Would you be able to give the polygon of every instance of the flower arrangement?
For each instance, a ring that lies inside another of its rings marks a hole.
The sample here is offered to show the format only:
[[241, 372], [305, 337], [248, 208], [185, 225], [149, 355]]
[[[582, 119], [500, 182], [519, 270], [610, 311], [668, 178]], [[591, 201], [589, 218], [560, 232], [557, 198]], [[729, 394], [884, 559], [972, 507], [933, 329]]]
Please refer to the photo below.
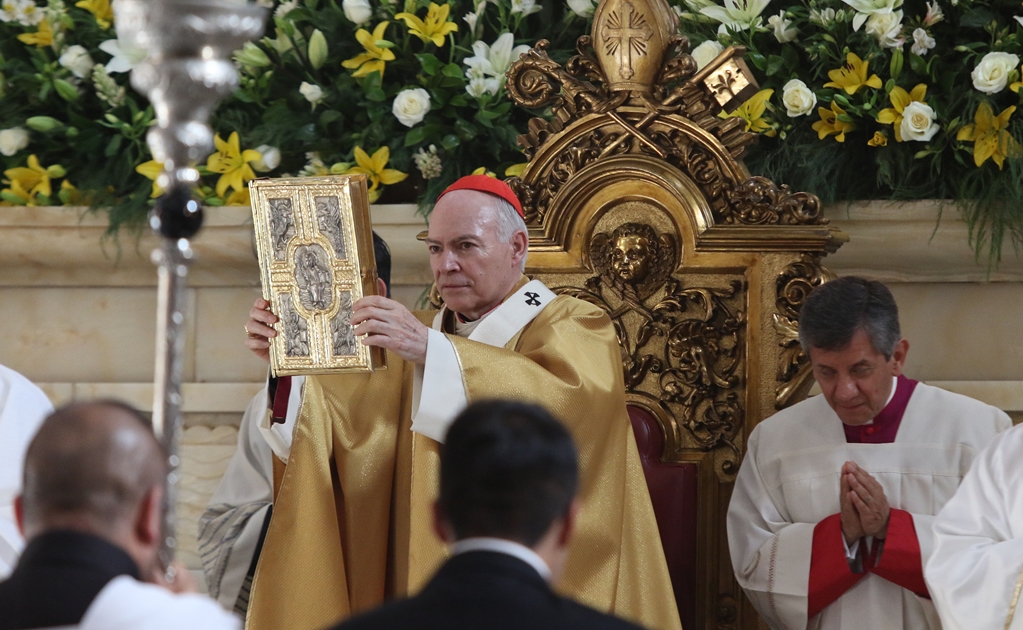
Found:
[[1022, 97], [1021, 60], [1023, 53], [1023, 8], [1017, 2], [997, 0], [724, 0], [723, 6], [712, 0], [682, 0], [678, 9], [682, 29], [695, 45], [692, 52], [701, 68], [727, 45], [746, 45], [750, 64], [763, 89], [733, 115], [745, 118], [747, 129], [765, 136], [745, 159], [751, 171], [817, 194], [826, 202], [859, 199], [955, 199], [972, 229], [973, 246], [997, 262], [1005, 238], [1018, 247], [1023, 240], [1023, 121], [1016, 111]]
[[[729, 45], [744, 45], [762, 90], [730, 115], [744, 118], [748, 130], [764, 136], [745, 158], [750, 171], [819, 195], [826, 202], [871, 198], [956, 200], [971, 225], [975, 248], [998, 258], [1003, 240], [1023, 245], [1023, 135], [1023, 120], [1016, 112], [1022, 93], [1023, 9], [1014, 0], [671, 0], [701, 68]], [[514, 141], [531, 116], [546, 114], [513, 108], [504, 85], [506, 69], [528, 46], [543, 38], [551, 40], [550, 53], [560, 63], [573, 54], [576, 38], [589, 32], [596, 0], [448, 0], [258, 0], [273, 11], [265, 37], [235, 52], [242, 86], [215, 111], [216, 148], [201, 166], [200, 196], [209, 205], [248, 203], [247, 181], [257, 176], [366, 173], [373, 201], [418, 200], [424, 212], [438, 192], [457, 177], [475, 171], [517, 175], [524, 159]], [[141, 56], [116, 41], [110, 0], [1, 0], [0, 7], [0, 205], [88, 204], [109, 211], [112, 230], [125, 223], [140, 224], [159, 189], [153, 181], [161, 168], [150, 157], [144, 135], [154, 119], [151, 107], [128, 84], [128, 72]]]
[[[538, 4], [536, 0], [454, 0], [445, 4], [429, 0], [259, 0], [273, 12], [264, 37], [234, 53], [241, 78], [240, 88], [216, 110], [211, 123], [216, 133], [215, 149], [200, 167], [199, 197], [208, 205], [248, 204], [247, 182], [254, 177], [363, 173], [368, 177], [371, 200], [429, 200], [458, 176], [479, 170], [513, 174], [524, 160], [515, 140], [533, 114], [512, 108], [504, 86], [507, 67], [541, 37], [551, 40], [554, 54], [564, 61], [573, 51], [577, 37], [587, 30], [592, 0]], [[130, 87], [128, 72], [142, 57], [116, 40], [110, 1], [4, 0], [0, 4], [0, 168], [3, 172], [0, 201], [3, 205], [89, 205], [109, 211], [112, 231], [124, 224], [141, 225], [151, 202], [161, 192], [154, 181], [162, 166], [151, 159], [144, 137], [155, 116], [147, 101]]]

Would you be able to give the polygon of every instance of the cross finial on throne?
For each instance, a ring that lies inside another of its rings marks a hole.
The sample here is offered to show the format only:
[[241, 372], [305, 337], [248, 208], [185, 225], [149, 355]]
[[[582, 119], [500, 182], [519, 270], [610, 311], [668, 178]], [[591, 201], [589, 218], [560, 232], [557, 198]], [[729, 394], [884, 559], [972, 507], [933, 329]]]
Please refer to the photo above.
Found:
[[650, 40], [654, 33], [644, 14], [636, 12], [634, 7], [629, 1], [621, 4], [621, 14], [615, 10], [611, 12], [606, 23], [601, 30], [601, 36], [604, 41], [605, 48], [607, 55], [616, 55], [618, 59], [622, 77], [626, 79], [632, 78], [634, 71], [632, 66], [633, 56], [640, 57], [647, 54], [647, 46], [646, 42]]

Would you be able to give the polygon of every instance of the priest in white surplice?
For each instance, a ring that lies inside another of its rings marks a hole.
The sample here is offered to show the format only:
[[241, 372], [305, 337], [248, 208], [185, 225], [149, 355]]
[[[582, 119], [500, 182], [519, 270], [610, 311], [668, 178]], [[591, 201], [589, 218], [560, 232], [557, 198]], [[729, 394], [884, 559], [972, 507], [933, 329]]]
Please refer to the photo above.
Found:
[[900, 335], [896, 302], [883, 284], [849, 276], [820, 286], [807, 299], [800, 314], [800, 338], [823, 394], [782, 411], [758, 425], [748, 438], [748, 451], [739, 472], [728, 513], [728, 536], [735, 577], [771, 628], [871, 629], [941, 628], [923, 577], [923, 566], [933, 549], [931, 528], [934, 516], [955, 492], [977, 453], [1012, 423], [1002, 410], [910, 379], [901, 374], [909, 345]]
[[935, 549], [925, 568], [926, 579], [946, 630], [1023, 630], [1023, 608], [1019, 602], [1023, 585], [1023, 426], [1017, 426], [1001, 435], [980, 455], [955, 495], [936, 517], [934, 525]]

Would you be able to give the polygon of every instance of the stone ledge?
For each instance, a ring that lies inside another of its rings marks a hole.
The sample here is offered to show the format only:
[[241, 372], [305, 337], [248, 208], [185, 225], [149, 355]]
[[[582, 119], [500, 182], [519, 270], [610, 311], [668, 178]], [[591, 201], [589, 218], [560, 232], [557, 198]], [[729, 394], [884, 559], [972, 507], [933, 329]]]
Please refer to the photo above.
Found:
[[969, 243], [969, 230], [958, 209], [952, 202], [926, 201], [900, 202], [872, 201], [833, 205], [825, 208], [825, 216], [831, 220], [831, 224], [850, 235], [851, 240], [824, 261], [825, 266], [839, 275], [861, 275], [888, 282], [958, 282], [1023, 281], [1023, 261], [1008, 245], [998, 268], [989, 270], [985, 261], [978, 261]]
[[[48, 207], [7, 207], [0, 210], [0, 266], [4, 271], [0, 278], [0, 286], [14, 287], [70, 286], [156, 286], [156, 272], [149, 255], [158, 245], [158, 239], [147, 231], [140, 235], [124, 233], [118, 239], [104, 238], [107, 223], [105, 217], [82, 208]], [[189, 277], [189, 286], [259, 286], [259, 275], [253, 252], [251, 212], [248, 207], [207, 207], [204, 227], [193, 243], [196, 260]], [[425, 250], [414, 238], [427, 225], [413, 204], [370, 207], [374, 227], [390, 246], [392, 254], [392, 285], [427, 285], [432, 279]]]

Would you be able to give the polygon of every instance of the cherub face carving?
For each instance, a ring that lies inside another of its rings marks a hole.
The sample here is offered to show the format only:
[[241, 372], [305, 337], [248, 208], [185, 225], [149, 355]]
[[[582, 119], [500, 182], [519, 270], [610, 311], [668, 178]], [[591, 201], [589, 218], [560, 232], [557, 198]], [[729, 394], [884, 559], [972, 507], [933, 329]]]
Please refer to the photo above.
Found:
[[610, 263], [612, 269], [622, 280], [633, 285], [641, 283], [649, 276], [653, 260], [653, 254], [650, 242], [646, 237], [638, 234], [621, 234], [614, 240]]

